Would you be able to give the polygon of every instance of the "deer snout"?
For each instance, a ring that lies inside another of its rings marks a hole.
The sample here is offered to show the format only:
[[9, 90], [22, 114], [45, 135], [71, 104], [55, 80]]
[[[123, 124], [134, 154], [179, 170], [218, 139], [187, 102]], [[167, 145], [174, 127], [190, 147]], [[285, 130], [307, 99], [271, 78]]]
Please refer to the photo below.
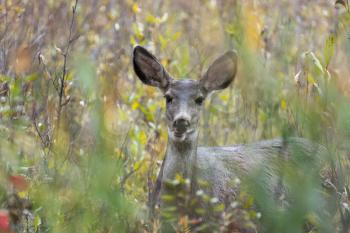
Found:
[[174, 121], [174, 127], [188, 127], [190, 124], [188, 120], [183, 118], [181, 118]]
[[173, 123], [173, 126], [176, 132], [182, 134], [180, 133], [185, 133], [190, 126], [190, 120], [188, 118], [184, 117], [180, 117], [176, 119], [175, 119]]

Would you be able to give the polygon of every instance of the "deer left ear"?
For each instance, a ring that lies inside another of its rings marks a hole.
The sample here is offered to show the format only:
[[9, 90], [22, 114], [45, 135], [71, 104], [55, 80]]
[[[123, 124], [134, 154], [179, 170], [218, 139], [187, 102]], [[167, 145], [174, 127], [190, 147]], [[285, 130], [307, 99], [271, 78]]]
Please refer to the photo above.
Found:
[[229, 86], [234, 79], [237, 71], [237, 53], [234, 51], [228, 51], [214, 61], [200, 81], [200, 85], [204, 92], [208, 93], [216, 90], [220, 90], [225, 88]]
[[165, 69], [157, 59], [155, 56], [154, 56], [144, 48], [140, 46], [135, 46], [133, 54], [133, 64], [135, 72], [139, 78], [144, 84], [157, 87], [164, 91], [172, 80]]

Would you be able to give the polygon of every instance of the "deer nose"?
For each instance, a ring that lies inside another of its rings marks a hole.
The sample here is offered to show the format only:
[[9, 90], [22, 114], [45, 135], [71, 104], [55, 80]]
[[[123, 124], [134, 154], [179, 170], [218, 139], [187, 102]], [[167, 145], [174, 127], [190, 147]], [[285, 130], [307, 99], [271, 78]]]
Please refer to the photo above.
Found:
[[187, 129], [190, 125], [190, 124], [189, 120], [188, 120], [184, 118], [178, 118], [180, 119], [176, 119], [173, 124], [173, 125], [177, 130], [182, 131], [186, 131]]

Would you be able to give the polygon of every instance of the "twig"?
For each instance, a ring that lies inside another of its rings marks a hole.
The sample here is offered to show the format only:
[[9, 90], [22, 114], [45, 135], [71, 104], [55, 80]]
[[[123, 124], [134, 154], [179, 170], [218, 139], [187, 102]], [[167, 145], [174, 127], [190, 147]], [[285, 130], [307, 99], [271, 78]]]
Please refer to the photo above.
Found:
[[65, 102], [62, 103], [61, 106], [62, 107], [66, 105], [70, 102], [71, 98], [69, 95], [68, 97], [65, 101]]
[[[130, 127], [128, 129], [122, 144], [121, 147], [119, 154], [119, 157], [121, 157], [124, 150], [125, 150], [127, 142], [128, 142], [128, 136], [130, 132], [131, 128], [132, 123], [131, 125], [130, 123]], [[126, 162], [125, 160], [124, 163]]]
[[[156, 162], [155, 150], [152, 148], [150, 148], [151, 159], [147, 174], [148, 196], [148, 203], [147, 203], [149, 210], [150, 216], [149, 214], [150, 219], [154, 218], [154, 209], [160, 192], [161, 186], [161, 182], [164, 166], [165, 156], [163, 159], [159, 173], [155, 182], [152, 181], [152, 176]], [[157, 112], [154, 131], [154, 138], [151, 139], [147, 144], [151, 143], [154, 144], [155, 142], [159, 137], [158, 127], [160, 123], [161, 115], [161, 110], [159, 109], [158, 108]]]
[[123, 176], [120, 182], [120, 190], [123, 194], [124, 190], [124, 186], [128, 178], [132, 176], [135, 172], [141, 168], [144, 162], [143, 160], [141, 163], [136, 169], [132, 168], [131, 169], [125, 176]]
[[62, 75], [60, 78], [59, 97], [59, 101], [57, 115], [57, 129], [59, 129], [60, 125], [60, 121], [62, 109], [66, 104], [63, 104], [64, 94], [65, 81], [67, 76], [67, 61], [69, 54], [70, 48], [74, 40], [72, 40], [72, 36], [73, 28], [75, 20], [77, 6], [78, 4], [78, 0], [75, 0], [75, 4], [72, 8], [72, 16], [70, 26], [68, 39], [66, 48], [63, 54], [62, 54], [64, 58], [64, 61], [62, 69]]
[[41, 141], [43, 147], [45, 147], [46, 143], [39, 129], [36, 121], [36, 117], [34, 115], [33, 120], [33, 124], [37, 134], [39, 137]]
[[68, 42], [72, 43], [76, 41], [76, 40], [80, 38], [81, 35], [79, 34], [76, 35]]
[[38, 56], [39, 64], [39, 65], [42, 64], [45, 72], [47, 74], [48, 78], [52, 83], [53, 86], [57, 92], [58, 94], [59, 92], [59, 88], [56, 82], [54, 81], [57, 79], [53, 79], [50, 72], [49, 71], [47, 67], [47, 65], [43, 56], [40, 52]]
[[[72, 8], [72, 16], [70, 24], [69, 33], [65, 50], [62, 54], [64, 59], [63, 61], [62, 74], [59, 78], [59, 86], [58, 95], [59, 95], [57, 114], [57, 121], [55, 129], [56, 129], [56, 138], [59, 134], [62, 108], [69, 102], [69, 100], [64, 102], [64, 90], [67, 74], [67, 62], [70, 50], [71, 47], [74, 40], [72, 40], [72, 36], [73, 28], [76, 16], [76, 11], [78, 3], [78, 0], [75, 0], [75, 4]], [[56, 155], [54, 158], [54, 164], [55, 176], [54, 174], [55, 177], [57, 173], [56, 169], [57, 169], [56, 165], [57, 167]], [[54, 144], [50, 143], [49, 146], [49, 151], [51, 151], [52, 145]]]

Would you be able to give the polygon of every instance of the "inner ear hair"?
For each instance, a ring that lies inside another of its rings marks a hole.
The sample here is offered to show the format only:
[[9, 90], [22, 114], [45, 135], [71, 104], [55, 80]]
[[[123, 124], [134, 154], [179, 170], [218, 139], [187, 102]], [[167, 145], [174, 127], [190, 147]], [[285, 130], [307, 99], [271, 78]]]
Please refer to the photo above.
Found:
[[147, 85], [154, 86], [159, 88], [163, 90], [166, 89], [169, 84], [171, 78], [164, 68], [155, 56], [154, 56], [144, 48], [140, 46], [136, 46], [134, 49], [133, 58], [134, 71], [142, 82]]
[[229, 51], [224, 54], [215, 60], [209, 67], [207, 71], [203, 77], [200, 81], [200, 83], [204, 92], [208, 93], [216, 90], [220, 90], [225, 88], [229, 86], [232, 81], [233, 81], [236, 74], [237, 68], [237, 55], [235, 51]]

